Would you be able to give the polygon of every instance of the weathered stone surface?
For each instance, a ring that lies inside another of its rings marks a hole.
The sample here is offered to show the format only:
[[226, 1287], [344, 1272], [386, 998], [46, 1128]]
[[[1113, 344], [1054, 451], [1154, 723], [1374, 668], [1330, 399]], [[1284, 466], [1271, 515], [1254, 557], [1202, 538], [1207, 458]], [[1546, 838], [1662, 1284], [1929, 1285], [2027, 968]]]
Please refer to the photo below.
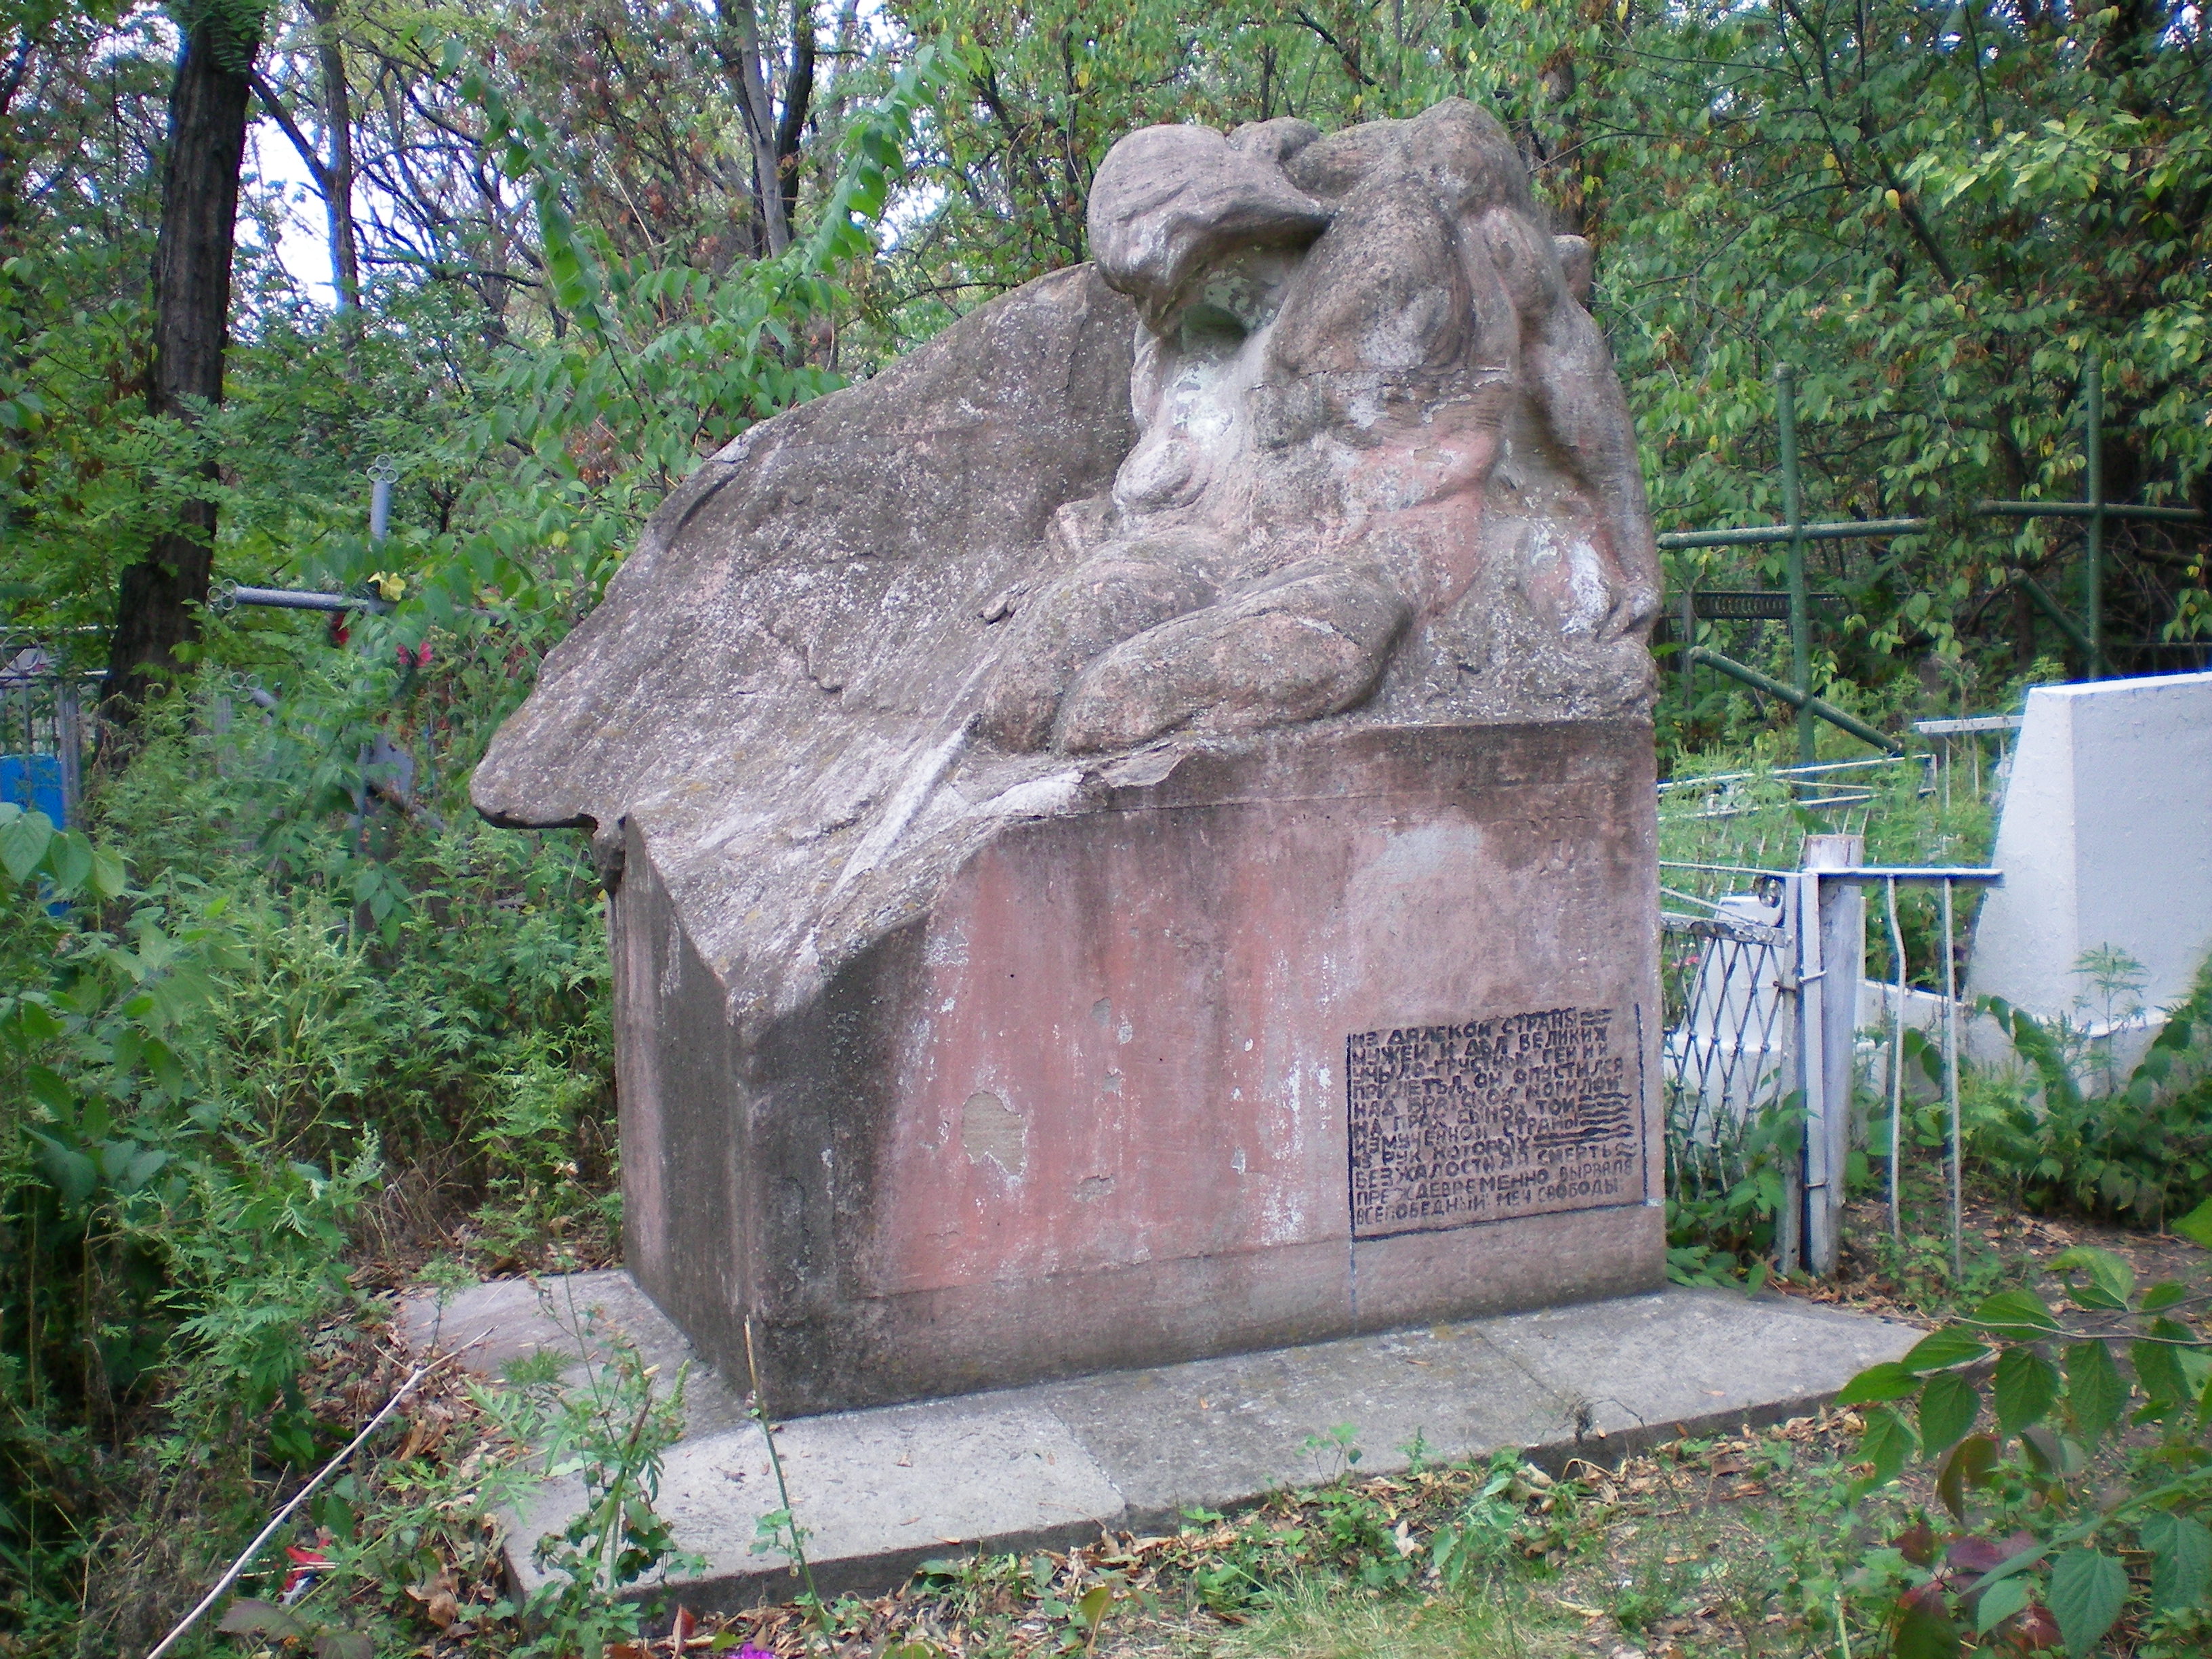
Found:
[[628, 1249], [637, 1281], [726, 1368], [750, 1319], [778, 1412], [830, 1409], [1645, 1287], [1660, 1271], [1651, 1059], [1657, 1012], [1647, 652], [1654, 561], [1629, 424], [1602, 343], [1576, 297], [1588, 251], [1545, 234], [1510, 145], [1489, 117], [1459, 103], [1324, 138], [1301, 124], [1132, 134], [1101, 168], [1091, 209], [1099, 264], [1048, 276], [981, 310], [873, 380], [763, 424], [708, 463], [664, 506], [599, 609], [556, 652], [476, 775], [477, 803], [500, 823], [589, 826], [613, 888]]
[[1328, 138], [1295, 121], [1221, 136], [1194, 128], [1151, 128], [1122, 140], [1101, 167], [1091, 201], [1091, 236], [1105, 281], [1135, 299], [1144, 319], [1132, 386], [1139, 437], [1115, 477], [1109, 511], [1074, 532], [1081, 556], [1015, 619], [985, 702], [982, 730], [1008, 748], [1109, 750], [1178, 731], [1242, 732], [1362, 708], [1369, 719], [1413, 721], [1611, 717], [1640, 708], [1649, 678], [1643, 635], [1656, 599], [1654, 557], [1626, 409], [1600, 338], [1574, 292], [1587, 278], [1587, 246], [1560, 247], [1537, 223], [1516, 154], [1494, 120], [1455, 101], [1412, 121], [1374, 123]]

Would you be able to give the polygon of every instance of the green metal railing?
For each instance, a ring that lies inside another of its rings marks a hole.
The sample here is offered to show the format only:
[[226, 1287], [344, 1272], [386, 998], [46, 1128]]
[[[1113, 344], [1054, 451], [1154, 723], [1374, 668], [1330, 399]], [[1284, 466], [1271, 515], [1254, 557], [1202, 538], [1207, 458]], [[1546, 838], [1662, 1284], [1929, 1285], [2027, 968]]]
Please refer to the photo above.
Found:
[[[1699, 611], [1693, 588], [1681, 597], [1685, 685], [1694, 695], [1693, 669], [1708, 666], [1790, 705], [1796, 710], [1801, 765], [1814, 761], [1815, 720], [1824, 720], [1889, 753], [1901, 752], [1901, 745], [1814, 695], [1809, 685], [1813, 606], [1826, 598], [1808, 593], [1804, 555], [1808, 542], [1923, 534], [1942, 522], [1932, 516], [1808, 523], [1803, 518], [1796, 420], [1794, 370], [1784, 365], [1776, 374], [1778, 459], [1785, 520], [1781, 525], [1665, 533], [1656, 538], [1662, 550], [1788, 544], [1784, 595], [1791, 644], [1791, 682], [1789, 685], [1696, 643], [1695, 619], [1733, 613]], [[2014, 571], [2013, 580], [2081, 656], [2085, 678], [2100, 678], [2107, 672], [2102, 622], [2104, 527], [2109, 520], [2202, 524], [2207, 514], [2194, 508], [2107, 501], [2104, 495], [2102, 455], [2104, 416], [2102, 365], [2093, 359], [2085, 369], [2085, 498], [2078, 501], [1976, 501], [1967, 515], [1987, 518], [2055, 518], [2085, 521], [2081, 618], [2077, 619], [2040, 583], [2025, 571]]]

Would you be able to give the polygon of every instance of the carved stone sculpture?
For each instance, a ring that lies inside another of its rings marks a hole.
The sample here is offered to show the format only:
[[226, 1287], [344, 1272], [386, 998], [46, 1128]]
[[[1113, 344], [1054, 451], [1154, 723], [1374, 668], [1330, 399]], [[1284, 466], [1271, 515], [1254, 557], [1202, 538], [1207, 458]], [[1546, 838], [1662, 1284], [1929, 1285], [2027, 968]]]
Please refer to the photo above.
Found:
[[1407, 122], [1377, 122], [1325, 139], [1306, 123], [1280, 119], [1223, 136], [1200, 127], [1153, 127], [1125, 138], [1100, 169], [1090, 202], [1092, 244], [1106, 283], [1136, 301], [1141, 321], [1132, 383], [1139, 435], [1105, 501], [1063, 514], [1059, 529], [1076, 562], [1041, 586], [994, 672], [980, 730], [1008, 749], [1098, 753], [1181, 731], [1238, 732], [1370, 707], [1370, 718], [1411, 720], [1591, 717], [1636, 708], [1649, 685], [1644, 637], [1656, 603], [1656, 564], [1628, 417], [1601, 341], [1578, 298], [1590, 275], [1588, 246], [1541, 231], [1517, 156], [1494, 120], [1456, 101]]
[[755, 428], [671, 495], [595, 612], [555, 652], [476, 775], [476, 801], [496, 823], [590, 828], [612, 896], [628, 1258], [633, 1273], [719, 1364], [738, 1367], [750, 1322], [775, 1410], [829, 1409], [1650, 1285], [1661, 1266], [1651, 1052], [1657, 1021], [1647, 627], [1656, 604], [1654, 551], [1625, 401], [1583, 298], [1589, 251], [1546, 231], [1510, 143], [1490, 117], [1459, 101], [1323, 137], [1302, 122], [1134, 132], [1101, 166], [1089, 206], [1095, 265], [1053, 274], [984, 307], [874, 379]]

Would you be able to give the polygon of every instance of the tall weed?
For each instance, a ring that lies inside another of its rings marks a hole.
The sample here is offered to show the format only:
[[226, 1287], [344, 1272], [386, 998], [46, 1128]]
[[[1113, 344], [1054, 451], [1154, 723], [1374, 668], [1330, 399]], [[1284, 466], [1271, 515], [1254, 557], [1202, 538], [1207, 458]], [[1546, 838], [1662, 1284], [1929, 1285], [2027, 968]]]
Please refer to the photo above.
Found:
[[2085, 1214], [2154, 1226], [2193, 1208], [2212, 1191], [2212, 964], [2206, 965], [2187, 998], [2167, 1012], [2164, 1026], [2124, 1081], [2112, 1062], [2109, 1034], [2094, 1054], [2081, 1030], [2066, 1020], [2043, 1020], [1993, 998], [1984, 1005], [2004, 1027], [2029, 1071], [2023, 1076], [1978, 1078], [1969, 1147], [1980, 1162], [2032, 1209], [2073, 1208]]

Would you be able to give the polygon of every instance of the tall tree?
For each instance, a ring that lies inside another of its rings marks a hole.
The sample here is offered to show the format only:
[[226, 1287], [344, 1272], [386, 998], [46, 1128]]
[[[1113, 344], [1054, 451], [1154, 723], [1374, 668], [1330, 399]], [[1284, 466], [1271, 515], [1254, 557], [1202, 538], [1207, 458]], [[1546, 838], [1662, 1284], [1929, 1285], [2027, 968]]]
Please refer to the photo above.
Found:
[[[263, 13], [258, 0], [189, 0], [177, 10], [182, 35], [171, 99], [161, 215], [154, 272], [155, 307], [147, 394], [149, 414], [192, 422], [222, 397], [240, 172]], [[216, 501], [204, 495], [184, 501], [173, 524], [155, 534], [142, 559], [122, 572], [104, 699], [110, 720], [126, 729], [136, 719], [152, 685], [178, 664], [177, 647], [197, 636], [197, 611], [209, 595], [216, 517]], [[211, 483], [216, 470], [211, 460], [202, 463], [203, 476]]]
[[311, 139], [286, 104], [281, 88], [257, 73], [252, 79], [253, 92], [296, 150], [325, 207], [326, 233], [336, 312], [351, 325], [360, 304], [359, 238], [352, 199], [355, 174], [352, 101], [335, 0], [303, 0], [313, 33], [314, 125], [319, 125], [327, 154]]

